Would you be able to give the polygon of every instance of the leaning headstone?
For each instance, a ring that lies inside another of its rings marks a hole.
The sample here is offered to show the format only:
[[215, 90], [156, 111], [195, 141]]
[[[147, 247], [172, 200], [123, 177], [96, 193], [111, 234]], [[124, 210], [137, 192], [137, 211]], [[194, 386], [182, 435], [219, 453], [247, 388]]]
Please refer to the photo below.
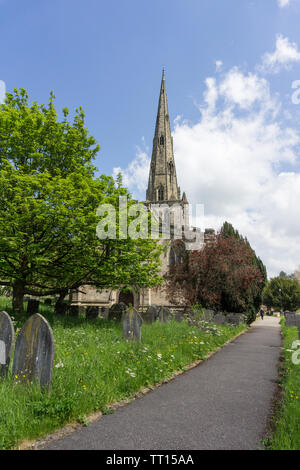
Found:
[[167, 323], [169, 321], [170, 313], [169, 309], [166, 307], [160, 307], [159, 312], [159, 321], [162, 323]]
[[158, 308], [156, 305], [152, 305], [147, 308], [147, 310], [142, 315], [143, 321], [148, 324], [150, 324], [157, 320], [159, 313]]
[[37, 380], [42, 387], [49, 387], [51, 384], [53, 370], [54, 350], [54, 340], [52, 331], [50, 326], [45, 318], [39, 314], [35, 314], [30, 317], [23, 326], [17, 338], [14, 355], [13, 366], [13, 377], [17, 382], [26, 383], [32, 383]]
[[135, 308], [131, 307], [124, 311], [122, 315], [122, 319], [123, 335], [125, 339], [132, 340], [141, 340], [141, 328], [143, 321], [141, 316], [137, 311]]
[[108, 320], [112, 320], [117, 322], [121, 322], [123, 313], [126, 309], [126, 305], [125, 304], [121, 302], [122, 303], [113, 304], [111, 308], [109, 310], [108, 316]]
[[87, 306], [86, 311], [86, 318], [89, 319], [94, 319], [98, 317], [99, 313], [99, 307], [97, 306]]
[[0, 313], [0, 377], [4, 377], [7, 375], [9, 367], [14, 341], [14, 327], [11, 318], [6, 312], [2, 311]]
[[28, 300], [27, 309], [27, 315], [29, 316], [34, 314], [38, 312], [39, 308], [39, 305], [40, 301], [36, 299], [30, 299]]

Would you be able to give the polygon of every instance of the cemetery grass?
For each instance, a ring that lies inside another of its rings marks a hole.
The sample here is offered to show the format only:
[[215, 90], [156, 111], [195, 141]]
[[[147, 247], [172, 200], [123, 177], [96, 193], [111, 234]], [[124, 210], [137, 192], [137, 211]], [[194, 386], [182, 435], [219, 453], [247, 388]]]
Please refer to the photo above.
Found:
[[292, 355], [295, 354], [295, 358], [299, 360], [300, 355], [296, 349], [292, 349], [293, 342], [298, 340], [298, 332], [297, 327], [286, 327], [284, 317], [281, 321], [283, 340], [283, 361], [279, 370], [281, 378], [280, 382], [281, 390], [281, 397], [277, 405], [273, 419], [273, 423], [271, 435], [265, 442], [266, 448], [272, 450], [300, 450], [300, 364], [294, 364], [292, 360]]
[[[115, 402], [132, 398], [143, 387], [151, 387], [165, 379], [171, 378], [176, 371], [182, 370], [188, 365], [207, 356], [231, 338], [246, 329], [246, 325], [233, 326], [227, 325], [213, 325], [214, 331], [208, 333], [189, 325], [184, 321], [180, 323], [173, 321], [165, 324], [157, 322], [151, 325], [142, 324], [142, 342], [127, 341], [122, 338], [122, 325], [99, 318], [95, 320], [87, 320], [83, 317], [76, 318], [54, 316], [49, 306], [41, 305], [40, 313], [46, 317], [52, 328], [55, 340], [55, 352], [52, 387], [49, 391], [42, 391], [38, 384], [26, 385], [18, 383], [18, 377], [11, 377], [12, 360], [8, 377], [0, 383], [0, 449], [8, 449], [17, 448], [22, 441], [40, 438], [75, 420], [86, 425], [86, 416], [95, 411], [110, 412], [108, 406]], [[5, 300], [0, 299], [0, 309], [11, 313], [11, 309]], [[14, 320], [16, 335], [26, 319], [19, 321]]]

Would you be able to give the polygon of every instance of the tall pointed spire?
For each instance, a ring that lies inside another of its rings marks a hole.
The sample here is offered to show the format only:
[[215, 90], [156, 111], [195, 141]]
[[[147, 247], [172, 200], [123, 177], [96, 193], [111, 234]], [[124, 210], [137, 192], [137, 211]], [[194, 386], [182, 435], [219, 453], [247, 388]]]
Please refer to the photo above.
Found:
[[149, 175], [148, 187], [146, 197], [147, 201], [154, 202], [162, 201], [167, 202], [176, 201], [180, 201], [180, 188], [178, 187], [173, 149], [173, 141], [171, 133], [167, 99], [165, 81], [165, 74], [163, 68], [158, 108], [153, 146], [152, 156]]

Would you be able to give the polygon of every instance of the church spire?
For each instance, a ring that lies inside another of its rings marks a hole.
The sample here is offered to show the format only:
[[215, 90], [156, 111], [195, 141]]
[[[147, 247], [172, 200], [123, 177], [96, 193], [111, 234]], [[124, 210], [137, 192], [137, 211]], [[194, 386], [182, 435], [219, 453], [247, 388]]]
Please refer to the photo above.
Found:
[[148, 187], [146, 197], [147, 201], [154, 202], [174, 202], [180, 200], [180, 188], [178, 187], [173, 149], [173, 141], [171, 133], [169, 116], [166, 90], [164, 69], [163, 68], [158, 108], [153, 146], [152, 156], [150, 168]]

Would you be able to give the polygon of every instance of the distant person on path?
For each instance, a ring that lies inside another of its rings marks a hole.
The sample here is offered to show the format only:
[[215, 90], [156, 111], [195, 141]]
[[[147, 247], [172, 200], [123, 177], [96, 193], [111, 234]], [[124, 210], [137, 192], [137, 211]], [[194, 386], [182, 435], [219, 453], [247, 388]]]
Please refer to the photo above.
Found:
[[263, 308], [261, 308], [260, 310], [260, 314], [262, 321], [264, 318], [264, 313], [265, 313]]

